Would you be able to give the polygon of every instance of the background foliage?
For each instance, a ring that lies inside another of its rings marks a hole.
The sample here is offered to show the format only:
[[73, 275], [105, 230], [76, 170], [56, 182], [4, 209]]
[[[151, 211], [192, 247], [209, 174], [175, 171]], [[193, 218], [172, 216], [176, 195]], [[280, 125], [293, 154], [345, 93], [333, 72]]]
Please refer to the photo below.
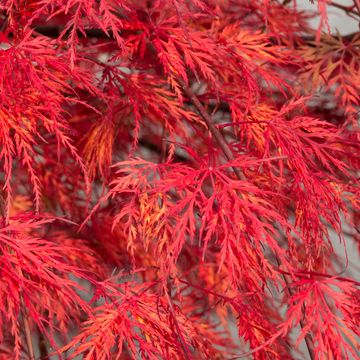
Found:
[[[335, 8], [360, 24], [360, 2], [355, 0], [349, 6], [329, 0], [317, 0], [317, 14], [301, 10], [295, 0], [1, 0], [0, 5], [0, 176], [1, 186], [0, 271], [0, 359], [29, 359], [54, 357], [96, 359], [236, 359], [243, 357], [258, 359], [359, 359], [360, 290], [347, 255], [347, 244], [359, 250], [359, 183], [360, 33], [343, 34], [330, 32], [327, 12]], [[309, 24], [314, 15], [320, 18], [318, 29], [313, 30]], [[335, 242], [342, 245], [343, 255], [334, 251]]]

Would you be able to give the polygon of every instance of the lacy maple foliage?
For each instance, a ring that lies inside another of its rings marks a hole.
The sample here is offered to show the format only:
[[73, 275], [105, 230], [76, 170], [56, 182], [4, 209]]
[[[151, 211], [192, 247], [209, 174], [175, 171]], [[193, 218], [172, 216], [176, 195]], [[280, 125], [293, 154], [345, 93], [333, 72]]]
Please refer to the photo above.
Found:
[[[348, 5], [328, 0], [310, 1], [317, 4], [317, 13], [300, 10], [297, 0], [1, 0], [0, 5], [0, 273], [0, 359], [176, 359], [360, 359], [360, 288], [352, 258], [359, 258], [360, 242], [359, 182], [360, 32], [349, 34], [331, 33], [328, 15], [334, 8], [360, 24], [360, 0]], [[312, 28], [309, 21], [318, 17], [319, 28]], [[357, 252], [349, 259], [348, 251]]]

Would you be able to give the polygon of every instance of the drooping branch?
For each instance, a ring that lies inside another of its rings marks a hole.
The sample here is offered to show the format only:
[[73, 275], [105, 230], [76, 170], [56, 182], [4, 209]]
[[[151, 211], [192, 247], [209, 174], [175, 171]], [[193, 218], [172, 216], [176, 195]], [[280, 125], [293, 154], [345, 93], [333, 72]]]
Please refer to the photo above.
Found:
[[[79, 38], [100, 39], [111, 41], [115, 41], [111, 30], [108, 31], [108, 35], [104, 33], [101, 29], [85, 29], [83, 34], [80, 30], [77, 34]], [[57, 38], [60, 34], [64, 28], [53, 26], [38, 26], [34, 28], [35, 32], [48, 37], [53, 38]], [[346, 39], [346, 40], [350, 41], [360, 32], [352, 32], [354, 33], [347, 34], [342, 36], [342, 39]], [[302, 34], [301, 39], [305, 42], [311, 42], [315, 40], [315, 36], [303, 35]], [[125, 38], [128, 35], [132, 35], [127, 31], [123, 31], [122, 34]], [[339, 36], [336, 34], [331, 35], [336, 38]], [[357, 15], [359, 14], [356, 11], [353, 12]], [[83, 37], [85, 33], [86, 37]]]
[[[191, 89], [187, 86], [180, 80], [179, 82], [181, 83], [184, 91], [191, 101], [207, 125], [210, 132], [213, 136], [222, 150], [227, 159], [230, 161], [234, 159], [232, 152], [228, 145], [226, 140], [219, 130], [214, 126], [212, 119]], [[308, 333], [305, 337], [305, 341], [309, 354], [311, 360], [315, 359], [314, 348], [313, 340]], [[245, 176], [237, 167], [233, 167], [233, 171], [239, 180], [245, 180]], [[285, 274], [282, 274], [284, 280], [290, 296], [292, 295], [288, 280]], [[300, 325], [303, 330], [305, 325], [301, 320]], [[276, 259], [280, 267], [280, 262], [277, 256]], [[305, 309], [303, 312], [305, 313]]]

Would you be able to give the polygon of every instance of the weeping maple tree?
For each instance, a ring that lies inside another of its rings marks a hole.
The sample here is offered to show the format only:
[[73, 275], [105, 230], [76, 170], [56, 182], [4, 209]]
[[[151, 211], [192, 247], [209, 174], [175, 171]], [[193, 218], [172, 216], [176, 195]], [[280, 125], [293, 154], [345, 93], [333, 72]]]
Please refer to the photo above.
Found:
[[[348, 34], [332, 33], [327, 14], [336, 8], [346, 18], [360, 23], [360, 1], [348, 5], [328, 0], [318, 0], [315, 13], [301, 10], [296, 0], [1, 0], [0, 5], [0, 211], [0, 359], [241, 359], [360, 359], [360, 292], [355, 270], [360, 248], [359, 184], [360, 32]], [[318, 28], [309, 25], [317, 17]]]

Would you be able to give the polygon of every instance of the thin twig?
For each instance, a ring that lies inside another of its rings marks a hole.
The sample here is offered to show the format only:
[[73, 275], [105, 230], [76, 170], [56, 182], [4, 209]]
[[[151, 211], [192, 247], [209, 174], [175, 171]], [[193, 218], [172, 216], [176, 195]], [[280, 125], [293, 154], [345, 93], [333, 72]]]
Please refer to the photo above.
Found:
[[[307, 349], [311, 360], [315, 359], [314, 349], [314, 345], [313, 340], [310, 334], [308, 333], [307, 333], [304, 338]], [[289, 296], [289, 297], [293, 297], [293, 293], [291, 289], [290, 284], [285, 273], [282, 273], [282, 276], [285, 282], [287, 291]], [[300, 319], [299, 322], [301, 329], [304, 329], [305, 325], [302, 319]], [[302, 309], [302, 313], [305, 314], [305, 308], [303, 304]], [[276, 255], [276, 260], [279, 266], [280, 266], [280, 262]]]
[[31, 333], [28, 317], [27, 309], [24, 303], [22, 295], [21, 296], [22, 316], [23, 323], [28, 352], [29, 358], [29, 360], [35, 360], [35, 356], [32, 342], [32, 338]]
[[353, 10], [354, 6], [348, 6], [336, 3], [337, 2], [332, 1], [328, 3], [330, 4], [329, 5], [342, 10], [347, 13], [350, 13], [354, 15], [358, 15], [359, 17], [359, 13], [357, 11]]
[[40, 351], [40, 356], [41, 360], [48, 360], [49, 358], [49, 356], [46, 341], [43, 333], [39, 329], [38, 334], [38, 347]]
[[231, 302], [235, 299], [230, 297], [222, 295], [211, 290], [205, 289], [201, 287], [184, 280], [180, 279], [178, 279], [179, 282], [186, 285], [190, 287], [192, 287], [205, 293], [221, 298], [223, 301], [232, 303]]
[[[227, 159], [230, 161], [235, 160], [231, 150], [228, 145], [228, 144], [222, 134], [214, 125], [211, 117], [206, 110], [197, 97], [193, 92], [190, 87], [186, 86], [184, 82], [181, 80], [179, 81], [185, 93], [189, 98], [205, 122], [210, 132], [222, 150]], [[245, 180], [243, 173], [237, 168], [233, 166], [233, 170], [239, 180]]]
[[360, 15], [360, 0], [354, 0], [354, 5], [356, 8], [358, 12], [359, 17]]
[[182, 333], [180, 327], [176, 318], [175, 312], [173, 304], [171, 297], [171, 294], [169, 294], [169, 290], [171, 293], [171, 283], [169, 278], [168, 280], [168, 284], [167, 284], [170, 289], [167, 289], [164, 285], [164, 289], [165, 295], [167, 299], [171, 315], [173, 319], [176, 330], [177, 333], [180, 341], [181, 346], [183, 350], [184, 359], [186, 360], [190, 360], [189, 353], [190, 353]]

